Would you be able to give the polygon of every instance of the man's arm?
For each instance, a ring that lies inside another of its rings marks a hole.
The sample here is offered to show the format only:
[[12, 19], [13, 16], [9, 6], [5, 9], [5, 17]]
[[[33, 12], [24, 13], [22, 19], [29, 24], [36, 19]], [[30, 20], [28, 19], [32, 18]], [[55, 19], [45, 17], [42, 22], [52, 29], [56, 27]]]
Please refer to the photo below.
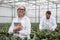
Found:
[[53, 25], [51, 29], [54, 31], [55, 30], [57, 26], [55, 17], [53, 20]]

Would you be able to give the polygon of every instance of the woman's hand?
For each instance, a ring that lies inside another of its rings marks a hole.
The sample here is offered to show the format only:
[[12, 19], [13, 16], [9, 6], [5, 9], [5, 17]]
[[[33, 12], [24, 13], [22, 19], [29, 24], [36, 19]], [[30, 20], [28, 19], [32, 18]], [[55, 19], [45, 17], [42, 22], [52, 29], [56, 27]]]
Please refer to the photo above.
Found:
[[12, 30], [16, 33], [17, 32], [18, 34], [18, 31], [22, 30], [22, 27], [24, 27], [20, 24], [18, 24], [17, 27], [16, 27]]

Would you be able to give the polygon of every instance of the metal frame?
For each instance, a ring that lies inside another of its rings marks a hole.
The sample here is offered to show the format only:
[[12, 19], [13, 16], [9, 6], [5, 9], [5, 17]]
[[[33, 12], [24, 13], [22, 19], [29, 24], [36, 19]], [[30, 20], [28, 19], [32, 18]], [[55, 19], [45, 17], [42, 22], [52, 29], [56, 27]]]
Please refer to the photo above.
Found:
[[[35, 5], [35, 22], [36, 22], [36, 19], [37, 17], [36, 17], [36, 6], [38, 6], [39, 7], [39, 9], [38, 9], [39, 11], [38, 12], [39, 12], [39, 14], [38, 14], [38, 20], [40, 22], [40, 5], [45, 5], [44, 3], [46, 3], [46, 2], [41, 2], [39, 0], [40, 4], [38, 5], [36, 0], [34, 0], [35, 1], [35, 4], [34, 3], [31, 3], [29, 2], [30, 0], [27, 0], [27, 1], [14, 1], [14, 2], [6, 2], [5, 4], [3, 1], [5, 0], [2, 0], [0, 3], [0, 4], [4, 4], [5, 6], [6, 4], [12, 7], [13, 8], [16, 7], [17, 5], [15, 5], [15, 3], [18, 3], [18, 2], [26, 2], [26, 3]], [[58, 4], [60, 4], [60, 3], [55, 3], [54, 1], [50, 1], [48, 0], [47, 4], [46, 5], [47, 5], [47, 10], [49, 10], [49, 5], [51, 5], [51, 4], [49, 4], [49, 2], [53, 3], [53, 4], [56, 4], [56, 18], [57, 18], [57, 9], [59, 8], [57, 6], [58, 6]], [[12, 11], [12, 20], [13, 20], [13, 17], [15, 17], [15, 13], [14, 16], [13, 16], [13, 11], [15, 12], [15, 10]], [[14, 3], [14, 5], [11, 5], [11, 3]], [[1, 7], [5, 7], [0, 5]], [[57, 19], [56, 19], [56, 22], [57, 22]], [[32, 1], [32, 0], [31, 1]], [[60, 7], [59, 7], [60, 8]], [[33, 18], [33, 17], [32, 17]]]

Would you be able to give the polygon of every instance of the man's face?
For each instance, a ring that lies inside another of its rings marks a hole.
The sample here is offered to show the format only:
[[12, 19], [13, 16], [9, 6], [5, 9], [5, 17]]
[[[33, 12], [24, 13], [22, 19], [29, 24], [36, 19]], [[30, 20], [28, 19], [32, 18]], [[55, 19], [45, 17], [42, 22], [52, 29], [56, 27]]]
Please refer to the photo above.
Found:
[[49, 19], [50, 19], [51, 14], [46, 13], [46, 18]]
[[23, 7], [21, 7], [17, 9], [18, 16], [23, 16], [25, 13], [25, 8]]

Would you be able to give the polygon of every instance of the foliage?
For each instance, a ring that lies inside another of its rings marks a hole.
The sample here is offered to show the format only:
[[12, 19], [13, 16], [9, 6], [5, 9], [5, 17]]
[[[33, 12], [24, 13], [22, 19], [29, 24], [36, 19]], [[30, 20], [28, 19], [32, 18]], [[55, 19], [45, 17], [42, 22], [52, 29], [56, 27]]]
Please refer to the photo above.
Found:
[[[36, 36], [35, 40], [46, 39], [51, 40], [55, 40], [60, 39], [60, 32], [52, 31], [43, 30], [45, 31], [39, 31], [39, 23], [32, 23], [32, 31], [30, 37], [32, 40], [34, 37], [34, 32]], [[0, 40], [23, 40], [20, 38], [19, 37], [15, 38], [11, 35], [7, 33], [9, 28], [11, 24], [12, 23], [0, 23]], [[58, 24], [58, 28], [60, 29], [60, 24]], [[26, 37], [25, 40], [27, 39]]]
[[47, 30], [41, 31], [38, 30], [36, 33], [37, 38], [44, 39], [48, 38], [46, 39], [51, 40], [60, 39], [60, 32], [50, 31], [45, 31]]

